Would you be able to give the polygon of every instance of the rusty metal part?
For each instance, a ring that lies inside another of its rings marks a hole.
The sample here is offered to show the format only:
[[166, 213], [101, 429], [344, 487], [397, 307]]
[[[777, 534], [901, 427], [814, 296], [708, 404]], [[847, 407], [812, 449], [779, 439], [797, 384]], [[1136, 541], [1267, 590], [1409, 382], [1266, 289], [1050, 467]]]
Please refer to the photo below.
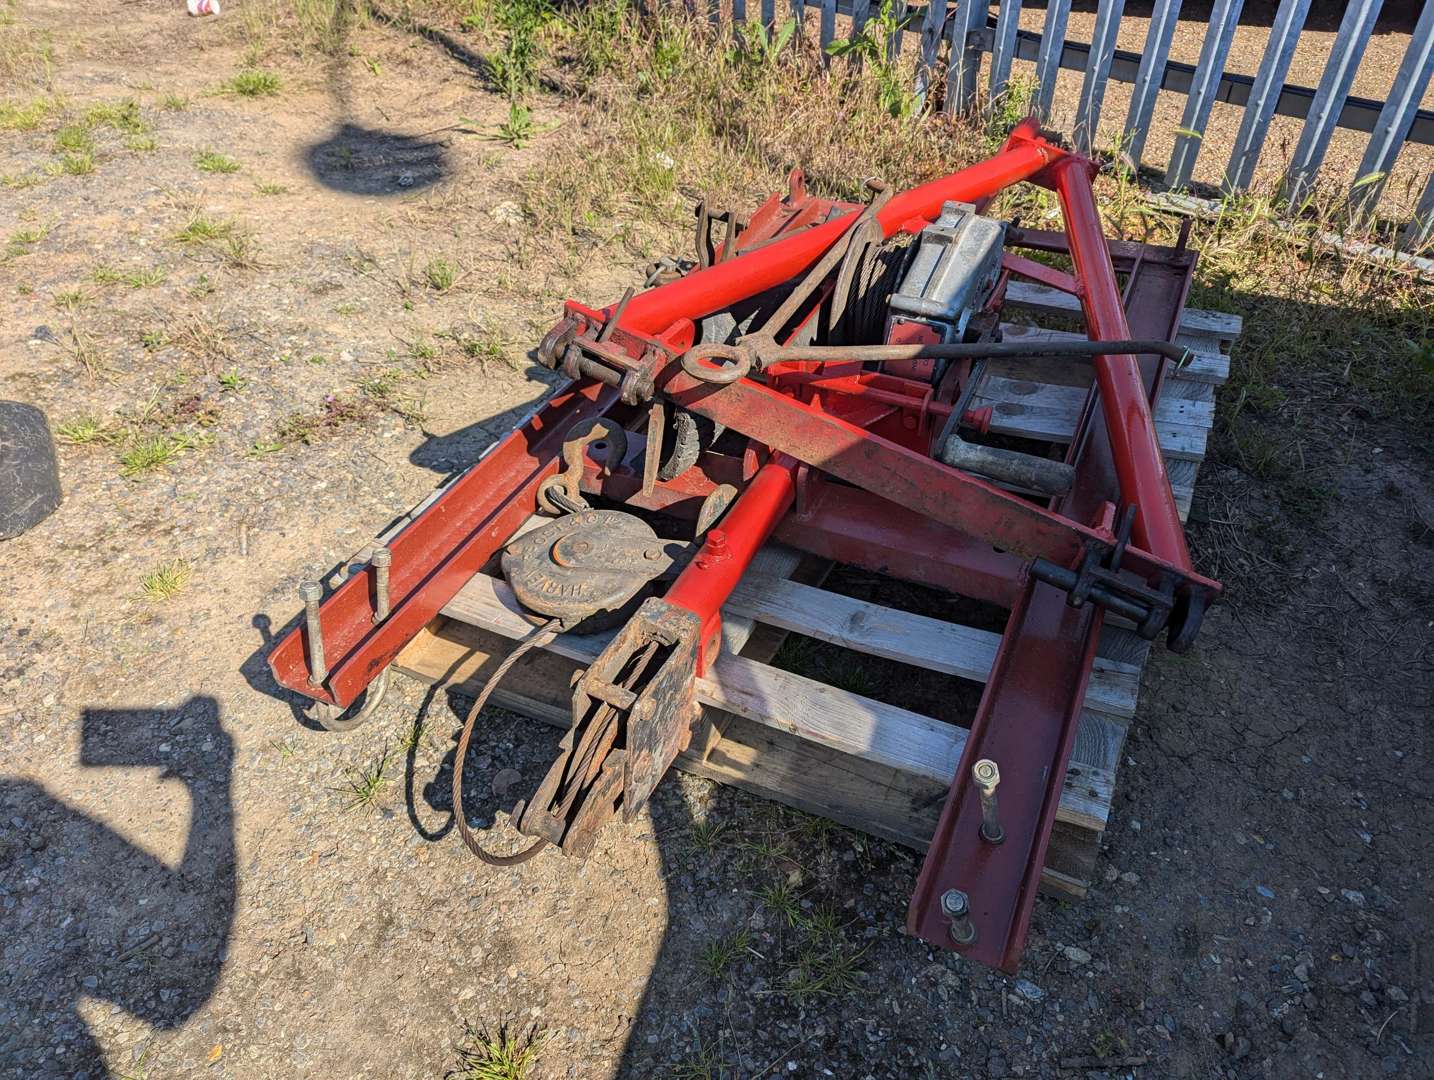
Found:
[[[750, 349], [718, 343], [704, 343], [693, 347], [682, 355], [680, 362], [683, 370], [695, 379], [715, 385], [727, 385], [745, 376], [750, 372], [754, 357]], [[724, 360], [724, 364], [714, 365], [711, 360]]]
[[558, 619], [566, 631], [583, 622], [590, 633], [623, 618], [644, 588], [672, 567], [675, 559], [685, 553], [686, 544], [661, 540], [645, 521], [621, 511], [591, 509], [561, 517], [510, 542], [500, 559], [503, 574], [532, 620]]
[[539, 507], [552, 514], [571, 513], [587, 507], [581, 488], [586, 450], [590, 447], [604, 451], [602, 471], [611, 474], [625, 460], [628, 442], [626, 430], [608, 417], [597, 417], [579, 422], [569, 429], [562, 446], [562, 456], [565, 466], [562, 472], [540, 485], [538, 492]]
[[388, 617], [390, 610], [390, 587], [389, 574], [391, 562], [391, 551], [386, 547], [379, 547], [372, 553], [371, 562], [375, 572], [375, 610], [373, 618], [375, 623], [381, 622]]
[[694, 529], [694, 535], [699, 538], [722, 517], [727, 508], [738, 495], [738, 488], [729, 484], [720, 484], [712, 489], [703, 501], [699, 511]]
[[950, 921], [949, 933], [953, 942], [962, 946], [974, 944], [977, 939], [977, 931], [971, 917], [968, 897], [962, 890], [951, 889], [942, 894], [941, 901], [942, 914]]
[[1062, 495], [1070, 491], [1074, 478], [1074, 468], [1064, 462], [1045, 457], [969, 442], [954, 434], [947, 439], [938, 456], [946, 464], [991, 479], [1050, 496]]
[[1004, 839], [1004, 833], [999, 823], [996, 790], [1001, 780], [997, 763], [989, 759], [981, 759], [972, 767], [972, 778], [979, 790], [982, 813], [981, 838], [990, 843], [1001, 843]]
[[664, 402], [660, 399], [654, 399], [649, 408], [645, 433], [646, 441], [644, 451], [643, 474], [641, 493], [646, 496], [651, 496], [655, 490], [661, 468], [666, 421], [666, 410]]

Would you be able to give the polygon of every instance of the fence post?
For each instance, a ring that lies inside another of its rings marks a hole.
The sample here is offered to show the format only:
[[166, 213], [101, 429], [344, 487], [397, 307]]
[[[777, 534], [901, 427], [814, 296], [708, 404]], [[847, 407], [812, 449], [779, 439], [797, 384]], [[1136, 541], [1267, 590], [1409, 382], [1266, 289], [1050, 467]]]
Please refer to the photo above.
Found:
[[791, 13], [791, 17], [795, 19], [795, 27], [793, 37], [793, 41], [800, 40], [804, 35], [805, 28], [804, 21], [804, 0], [790, 0]]
[[1181, 125], [1183, 131], [1177, 135], [1165, 178], [1166, 185], [1177, 189], [1186, 187], [1190, 181], [1216, 95], [1244, 0], [1216, 0], [1209, 21], [1209, 26], [1186, 103]]
[[1015, 45], [1021, 9], [1021, 0], [999, 0], [997, 19], [991, 57], [989, 77], [989, 106], [993, 111], [997, 106], [997, 102], [1006, 90], [1015, 50]]
[[732, 27], [734, 38], [740, 37], [741, 31], [741, 24], [745, 22], [746, 18], [746, 0], [732, 0], [732, 17], [733, 27]]
[[1059, 73], [1070, 9], [1070, 0], [1048, 0], [1036, 70], [1037, 88], [1033, 111], [1044, 120], [1049, 118]]
[[1381, 6], [1383, 0], [1347, 0], [1344, 16], [1292, 158], [1286, 170], [1282, 186], [1286, 197], [1295, 204], [1302, 200], [1312, 184], [1324, 155]]
[[1228, 193], [1243, 191], [1251, 182], [1264, 142], [1271, 117], [1282, 90], [1310, 5], [1310, 0], [1282, 0], [1275, 17], [1265, 51], [1242, 117], [1234, 148], [1226, 169], [1224, 187]]
[[947, 0], [928, 0], [927, 7], [921, 30], [921, 61], [916, 74], [915, 95], [918, 109], [924, 108], [928, 92], [936, 74], [938, 52], [946, 21]]
[[1100, 0], [1093, 32], [1088, 64], [1082, 84], [1078, 103], [1074, 134], [1075, 146], [1080, 153], [1088, 155], [1092, 152], [1121, 17], [1123, 13], [1124, 0]]
[[894, 62], [899, 56], [905, 35], [903, 24], [907, 16], [908, 6], [907, 0], [895, 0], [892, 7], [892, 11], [898, 28], [889, 35], [886, 44], [886, 53], [889, 61]]
[[1409, 131], [1434, 68], [1434, 2], [1426, 2], [1390, 91], [1377, 120], [1356, 176], [1355, 186], [1350, 193], [1351, 209], [1358, 219], [1372, 212], [1381, 195]]
[[1434, 172], [1431, 172], [1414, 215], [1406, 227], [1400, 239], [1400, 247], [1405, 251], [1416, 252], [1426, 246], [1434, 236]]
[[830, 57], [826, 50], [833, 42], [835, 35], [835, 23], [837, 12], [837, 0], [820, 0], [820, 19], [819, 42], [822, 53], [822, 62], [825, 67], [830, 61]]
[[955, 14], [950, 21], [950, 57], [946, 105], [947, 112], [969, 113], [974, 104], [980, 61], [980, 49], [970, 42], [971, 33], [977, 28], [977, 19], [984, 28], [987, 6], [984, 0], [956, 0]]
[[761, 0], [761, 19], [764, 29], [770, 34], [774, 27], [776, 21], [775, 6], [775, 0]]
[[1124, 130], [1122, 149], [1131, 170], [1138, 170], [1158, 94], [1161, 87], [1182, 0], [1156, 0], [1145, 42]]

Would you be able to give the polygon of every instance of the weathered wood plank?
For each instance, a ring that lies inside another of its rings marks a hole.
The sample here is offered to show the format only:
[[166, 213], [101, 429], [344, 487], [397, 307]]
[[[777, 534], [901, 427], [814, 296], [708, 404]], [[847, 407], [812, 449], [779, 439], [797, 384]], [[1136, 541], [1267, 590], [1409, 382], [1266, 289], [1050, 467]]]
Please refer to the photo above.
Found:
[[[1079, 315], [1081, 311], [1079, 300], [1074, 296], [1051, 287], [1030, 282], [1011, 281], [1007, 294], [1008, 302], [1015, 306], [1054, 314]], [[1191, 308], [1186, 308], [1182, 314], [1179, 328], [1181, 332], [1209, 334], [1223, 341], [1232, 341], [1240, 336], [1243, 320], [1237, 315]]]
[[[948, 789], [947, 783], [913, 777], [888, 766], [876, 765], [738, 717], [705, 756], [690, 751], [677, 757], [676, 768], [774, 800], [923, 852], [928, 845]], [[446, 681], [472, 694], [511, 647], [508, 638], [456, 621], [445, 621], [437, 632], [422, 632], [394, 662], [398, 671], [426, 682]], [[571, 722], [567, 688], [577, 664], [551, 653], [534, 652], [521, 659], [493, 695], [494, 704], [563, 728]], [[1058, 821], [1048, 854], [1043, 886], [1078, 899], [1085, 894], [1098, 844], [1097, 834], [1080, 825]]]
[[[976, 407], [992, 406], [991, 431], [1000, 434], [1065, 443], [1071, 439], [1087, 393], [1082, 388], [993, 377], [988, 377], [979, 390], [974, 403]], [[1213, 389], [1207, 386], [1208, 398], [1183, 399], [1163, 394], [1154, 409], [1154, 419], [1162, 451], [1166, 457], [1199, 460], [1204, 457], [1207, 438], [1214, 419]]]
[[[945, 784], [953, 774], [965, 745], [966, 730], [738, 656], [723, 654], [706, 677], [697, 679], [697, 695], [700, 702], [871, 762]], [[505, 582], [479, 574], [446, 606], [442, 614], [513, 639], [531, 632], [532, 625], [519, 613], [517, 602]], [[1098, 831], [1104, 828], [1113, 791], [1113, 776], [1104, 768], [1077, 761], [1078, 771], [1066, 786], [1058, 816]], [[583, 663], [593, 660], [611, 635], [560, 636], [549, 645], [547, 650]]]
[[[724, 610], [777, 627], [826, 641], [852, 650], [983, 683], [988, 681], [1002, 636], [996, 633], [894, 609], [794, 582], [750, 574], [740, 581]], [[1085, 702], [1090, 709], [1125, 718], [1133, 717], [1140, 673], [1137, 666], [1097, 656]]]

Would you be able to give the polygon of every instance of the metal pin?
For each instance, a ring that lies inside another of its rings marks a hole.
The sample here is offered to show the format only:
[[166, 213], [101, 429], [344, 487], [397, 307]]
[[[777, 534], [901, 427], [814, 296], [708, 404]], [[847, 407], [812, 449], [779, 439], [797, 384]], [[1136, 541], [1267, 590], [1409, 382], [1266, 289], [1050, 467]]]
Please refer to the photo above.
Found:
[[993, 844], [1000, 844], [1004, 839], [1004, 833], [997, 816], [997, 802], [995, 793], [1000, 779], [999, 771], [996, 763], [989, 759], [981, 759], [975, 763], [972, 770], [973, 780], [979, 789], [983, 820], [980, 829], [982, 839]]
[[321, 584], [314, 581], [300, 583], [299, 595], [305, 606], [307, 631], [306, 636], [310, 674], [309, 680], [310, 685], [319, 686], [327, 676], [326, 661], [324, 651], [319, 603], [324, 591]]
[[378, 623], [387, 618], [390, 612], [390, 598], [389, 569], [391, 561], [391, 551], [386, 547], [379, 547], [373, 553], [370, 560], [375, 570], [375, 607], [374, 622]]
[[950, 889], [941, 896], [941, 911], [951, 920], [950, 935], [955, 943], [969, 946], [977, 940], [977, 931], [970, 918], [968, 897], [962, 890]]

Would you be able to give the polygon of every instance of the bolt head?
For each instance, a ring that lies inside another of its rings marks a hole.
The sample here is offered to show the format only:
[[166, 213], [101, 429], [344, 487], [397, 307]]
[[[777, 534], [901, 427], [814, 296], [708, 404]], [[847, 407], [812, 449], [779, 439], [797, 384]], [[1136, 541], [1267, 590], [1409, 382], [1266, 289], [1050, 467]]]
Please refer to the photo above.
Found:
[[961, 890], [951, 889], [942, 894], [941, 901], [942, 913], [951, 918], [959, 918], [969, 914], [969, 903], [967, 895]]
[[306, 603], [313, 601], [318, 600], [322, 597], [323, 590], [320, 583], [313, 581], [307, 581], [300, 584], [298, 591], [300, 599]]
[[974, 782], [989, 794], [997, 787], [1000, 777], [997, 764], [989, 759], [981, 759], [974, 764], [972, 771]]
[[373, 565], [381, 567], [389, 566], [391, 562], [391, 551], [386, 547], [380, 547], [373, 552], [370, 560]]

